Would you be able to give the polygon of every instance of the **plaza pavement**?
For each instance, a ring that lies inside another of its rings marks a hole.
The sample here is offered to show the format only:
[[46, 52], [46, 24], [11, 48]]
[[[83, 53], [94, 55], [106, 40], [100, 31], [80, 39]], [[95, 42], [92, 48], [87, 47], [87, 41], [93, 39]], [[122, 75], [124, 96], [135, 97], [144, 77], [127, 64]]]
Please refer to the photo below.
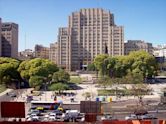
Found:
[[[82, 88], [78, 90], [69, 90], [64, 92], [72, 93], [70, 92], [77, 94], [73, 96], [66, 95], [68, 96], [57, 96], [57, 100], [59, 101], [63, 101], [64, 104], [73, 103], [73, 104], [77, 104], [81, 101], [85, 100], [85, 96], [82, 94], [86, 94], [84, 93], [88, 92], [92, 95], [91, 100], [96, 100], [97, 94], [97, 90], [103, 88], [95, 87], [95, 84], [91, 83], [86, 84], [86, 83], [82, 84], [78, 84], [80, 85], [78, 86]], [[162, 94], [162, 90], [165, 86], [166, 88], [166, 84], [150, 84], [152, 85], [148, 85], [153, 89], [153, 95], [146, 95], [145, 94], [144, 99], [151, 99], [149, 98], [155, 99], [159, 99]], [[17, 92], [17, 97], [14, 99], [11, 100], [18, 101], [26, 102], [26, 96], [31, 94], [31, 90], [34, 90], [31, 88], [27, 89], [17, 90], [14, 91]], [[44, 93], [39, 96], [34, 96], [34, 100], [41, 101], [53, 101], [54, 99], [54, 92], [52, 91], [44, 91], [42, 92]], [[125, 97], [127, 96], [122, 97], [119, 99], [115, 96], [106, 96], [112, 98], [112, 101], [121, 101], [125, 100], [136, 99], [136, 97], [132, 96]], [[2, 96], [6, 95], [7, 92], [13, 92], [13, 90], [11, 89], [7, 89], [7, 90], [1, 93], [0, 96], [0, 101], [5, 100], [7, 101], [8, 99], [4, 97]], [[71, 102], [70, 98], [74, 98], [74, 102]], [[126, 85], [126, 87], [129, 87], [129, 85]], [[112, 89], [107, 87], [106, 89]], [[3, 97], [3, 99], [1, 98]]]

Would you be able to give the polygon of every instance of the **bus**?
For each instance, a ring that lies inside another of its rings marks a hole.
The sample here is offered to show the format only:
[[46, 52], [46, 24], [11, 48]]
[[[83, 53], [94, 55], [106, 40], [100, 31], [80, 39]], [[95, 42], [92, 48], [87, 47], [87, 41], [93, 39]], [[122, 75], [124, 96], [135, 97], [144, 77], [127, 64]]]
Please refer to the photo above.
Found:
[[31, 109], [45, 110], [55, 110], [59, 108], [59, 107], [62, 103], [61, 102], [51, 101], [31, 101]]

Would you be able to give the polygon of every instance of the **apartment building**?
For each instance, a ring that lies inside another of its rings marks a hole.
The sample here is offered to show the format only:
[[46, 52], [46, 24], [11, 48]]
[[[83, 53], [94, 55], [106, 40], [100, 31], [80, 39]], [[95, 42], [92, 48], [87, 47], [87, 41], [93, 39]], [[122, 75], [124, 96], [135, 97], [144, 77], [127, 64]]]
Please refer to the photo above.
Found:
[[99, 54], [108, 54], [111, 56], [124, 55], [124, 31], [123, 26], [117, 26], [114, 21], [114, 16], [110, 11], [106, 11], [102, 9], [96, 8], [93, 8], [89, 9], [81, 9], [80, 11], [74, 12], [69, 16], [69, 18], [68, 27], [59, 28], [58, 39], [58, 55], [57, 64], [63, 67], [67, 69], [65, 70], [73, 71], [82, 69], [83, 66], [88, 65], [88, 64], [93, 62], [94, 58]]
[[18, 57], [18, 24], [7, 22], [3, 23], [2, 22], [1, 35], [2, 35], [1, 40], [1, 56], [5, 57], [9, 57], [16, 58]]
[[0, 57], [1, 55], [2, 50], [2, 46], [1, 35], [1, 30], [2, 26], [1, 19], [0, 17]]
[[144, 50], [145, 51], [151, 54], [153, 54], [153, 50], [152, 43], [148, 43], [144, 41], [140, 40], [128, 40], [127, 44], [126, 42], [124, 46], [125, 51], [125, 55], [127, 55], [132, 51]]
[[58, 54], [58, 43], [56, 41], [55, 43], [51, 43], [50, 45], [49, 56], [49, 60], [50, 60], [56, 64], [57, 64]]
[[45, 47], [41, 45], [35, 45], [35, 57], [38, 58], [49, 59], [49, 48], [47, 47]]

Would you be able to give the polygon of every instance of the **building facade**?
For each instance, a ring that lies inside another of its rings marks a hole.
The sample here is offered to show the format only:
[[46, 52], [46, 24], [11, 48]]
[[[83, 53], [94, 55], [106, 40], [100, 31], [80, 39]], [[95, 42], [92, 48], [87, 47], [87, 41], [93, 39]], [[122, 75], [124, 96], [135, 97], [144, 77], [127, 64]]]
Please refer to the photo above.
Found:
[[159, 46], [155, 47], [153, 51], [153, 55], [156, 57], [165, 57], [166, 59], [166, 45], [162, 45], [164, 46]]
[[125, 54], [126, 55], [127, 55], [132, 51], [144, 50], [145, 51], [151, 54], [153, 54], [153, 50], [152, 43], [147, 43], [141, 40], [128, 40], [128, 42], [124, 44]]
[[1, 35], [1, 30], [2, 26], [1, 19], [0, 17], [0, 57], [1, 55], [2, 50], [2, 46]]
[[41, 45], [35, 45], [35, 57], [38, 58], [49, 59], [49, 48], [47, 47], [45, 47]]
[[1, 35], [2, 33], [1, 42], [2, 44], [1, 49], [2, 47], [1, 52], [1, 56], [5, 57], [9, 57], [16, 58], [18, 57], [18, 24], [12, 23], [8, 23], [9, 22], [5, 23], [2, 23], [2, 26], [1, 30], [2, 28]]
[[58, 43], [57, 42], [55, 43], [51, 43], [50, 46], [49, 56], [49, 60], [50, 60], [56, 64], [57, 64], [58, 54]]
[[116, 26], [114, 20], [114, 16], [111, 12], [95, 8], [97, 9], [81, 9], [81, 10], [77, 12], [73, 12], [69, 17], [68, 27], [60, 28], [59, 27], [58, 42], [58, 58], [57, 63], [58, 65], [63, 67], [70, 71], [78, 70], [82, 69], [83, 66], [92, 63], [95, 57], [99, 54], [109, 54], [110, 56], [123, 55], [124, 55], [124, 30], [122, 26]]
[[25, 49], [25, 50], [18, 53], [18, 58], [21, 60], [26, 60], [31, 59], [35, 57], [35, 54], [33, 50], [29, 49]]

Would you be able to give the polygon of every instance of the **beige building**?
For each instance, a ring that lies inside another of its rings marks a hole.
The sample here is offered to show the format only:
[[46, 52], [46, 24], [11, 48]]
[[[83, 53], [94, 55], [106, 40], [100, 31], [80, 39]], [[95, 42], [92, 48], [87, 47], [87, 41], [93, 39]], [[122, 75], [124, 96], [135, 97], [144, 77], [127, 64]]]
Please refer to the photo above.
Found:
[[1, 21], [1, 17], [0, 20], [0, 56], [1, 58], [2, 47], [1, 34], [1, 28], [2, 24]]
[[18, 56], [18, 24], [12, 23], [5, 22], [7, 23], [2, 23], [2, 33], [1, 31], [2, 37], [1, 36], [2, 40], [1, 38], [2, 43], [2, 52], [1, 56], [8, 57], [17, 58]]
[[52, 62], [57, 63], [58, 55], [58, 43], [57, 42], [55, 43], [51, 43], [50, 45], [49, 58]]
[[58, 58], [57, 63], [58, 65], [63, 67], [70, 71], [78, 70], [82, 69], [83, 66], [87, 66], [88, 64], [93, 62], [94, 58], [99, 54], [109, 54], [110, 56], [123, 55], [124, 55], [124, 30], [122, 26], [119, 26], [115, 25], [114, 19], [114, 15], [110, 12], [102, 9], [95, 9], [91, 8], [93, 9], [82, 9], [78, 12], [74, 12], [69, 16], [69, 20], [68, 27], [63, 28], [59, 28], [58, 41]]
[[153, 50], [152, 43], [147, 43], [141, 40], [128, 40], [127, 44], [126, 42], [124, 46], [126, 47], [124, 47], [125, 51], [125, 55], [127, 55], [132, 51], [144, 50], [145, 51], [151, 54], [153, 54]]
[[49, 59], [49, 48], [47, 47], [45, 47], [41, 45], [35, 45], [35, 57], [38, 58]]
[[33, 50], [29, 49], [25, 49], [25, 50], [18, 53], [18, 58], [21, 60], [28, 60], [34, 58], [35, 58], [35, 54]]

